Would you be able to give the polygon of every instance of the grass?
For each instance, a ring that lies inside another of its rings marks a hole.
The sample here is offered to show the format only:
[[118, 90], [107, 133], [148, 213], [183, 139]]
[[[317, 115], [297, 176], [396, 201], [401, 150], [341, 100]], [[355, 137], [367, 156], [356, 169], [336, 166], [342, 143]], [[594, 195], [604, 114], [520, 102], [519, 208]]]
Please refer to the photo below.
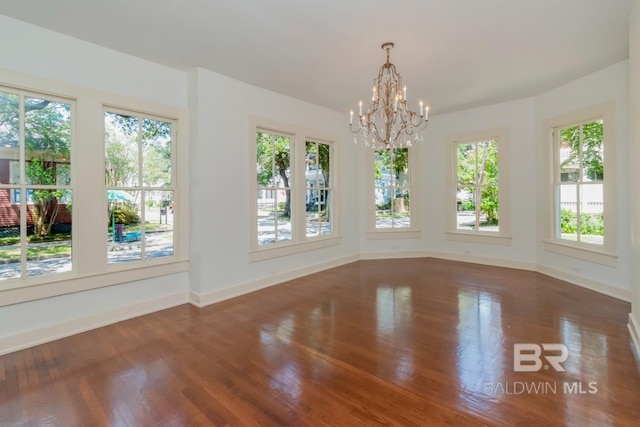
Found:
[[[45, 258], [64, 257], [71, 256], [71, 240], [67, 240], [49, 244], [27, 244], [27, 259], [30, 260]], [[20, 259], [21, 249], [18, 245], [14, 247], [0, 251], [0, 262], [18, 261]]]

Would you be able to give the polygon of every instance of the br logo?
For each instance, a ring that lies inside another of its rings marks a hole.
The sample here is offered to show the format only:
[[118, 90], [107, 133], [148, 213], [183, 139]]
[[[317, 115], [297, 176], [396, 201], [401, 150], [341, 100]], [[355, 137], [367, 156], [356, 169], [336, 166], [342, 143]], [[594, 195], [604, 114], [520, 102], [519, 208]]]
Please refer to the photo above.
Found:
[[565, 372], [564, 366], [560, 365], [568, 359], [568, 349], [564, 344], [556, 343], [535, 344], [533, 343], [519, 343], [514, 345], [514, 372], [537, 372], [543, 367], [543, 359], [549, 364], [544, 364], [546, 370], [549, 365], [558, 372]]

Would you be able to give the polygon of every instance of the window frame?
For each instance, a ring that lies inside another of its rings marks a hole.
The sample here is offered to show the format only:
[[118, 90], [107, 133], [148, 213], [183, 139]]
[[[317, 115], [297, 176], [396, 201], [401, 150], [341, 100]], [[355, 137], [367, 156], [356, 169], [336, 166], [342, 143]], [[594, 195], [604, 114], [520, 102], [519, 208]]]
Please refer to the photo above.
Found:
[[421, 237], [420, 212], [420, 188], [419, 169], [418, 165], [419, 161], [419, 149], [418, 144], [408, 147], [409, 194], [411, 202], [409, 212], [410, 226], [403, 228], [398, 227], [390, 228], [376, 228], [376, 213], [375, 194], [376, 190], [375, 169], [375, 160], [376, 152], [368, 147], [366, 149], [367, 153], [366, 157], [367, 165], [366, 171], [369, 183], [367, 215], [367, 239], [372, 240], [397, 239], [417, 239]]
[[[617, 245], [616, 206], [616, 176], [615, 169], [608, 171], [607, 165], [616, 165], [615, 134], [615, 108], [613, 102], [608, 102], [567, 113], [547, 120], [543, 123], [544, 165], [544, 197], [543, 201], [544, 225], [543, 250], [591, 262], [613, 267], [617, 266], [617, 258], [616, 249]], [[604, 232], [602, 245], [596, 245], [580, 242], [573, 242], [567, 239], [560, 239], [556, 233], [559, 226], [560, 216], [558, 188], [560, 160], [557, 133], [561, 129], [591, 122], [603, 119], [603, 132], [602, 143], [604, 155], [603, 160], [604, 175], [603, 184], [603, 210]]]
[[[38, 77], [19, 72], [2, 70], [0, 84], [3, 90], [10, 92], [20, 91], [35, 97], [74, 102], [76, 119], [72, 125], [72, 137], [77, 143], [73, 146], [71, 156], [71, 170], [75, 204], [72, 228], [73, 242], [72, 249], [73, 263], [72, 270], [54, 275], [34, 276], [23, 279], [10, 279], [2, 281], [0, 289], [0, 307], [19, 303], [122, 284], [131, 283], [152, 278], [188, 272], [189, 268], [189, 209], [188, 162], [189, 156], [188, 133], [188, 110], [183, 107], [169, 105], [116, 93]], [[180, 213], [174, 225], [175, 231], [179, 230], [181, 238], [174, 241], [174, 253], [178, 258], [155, 264], [128, 266], [121, 269], [108, 268], [106, 258], [101, 255], [107, 240], [106, 233], [102, 233], [102, 219], [107, 208], [107, 201], [101, 197], [95, 198], [96, 194], [105, 190], [104, 169], [104, 127], [103, 106], [139, 111], [158, 116], [171, 118], [177, 121], [176, 163], [178, 182], [174, 183], [179, 200], [175, 200]], [[94, 143], [81, 143], [77, 141], [98, 142]], [[78, 200], [90, 200], [80, 204]]]
[[[26, 241], [27, 233], [27, 214], [32, 207], [31, 192], [35, 189], [40, 188], [61, 189], [71, 193], [72, 201], [77, 195], [77, 182], [75, 174], [77, 152], [77, 98], [55, 94], [36, 88], [28, 88], [2, 83], [0, 83], [0, 91], [16, 94], [21, 98], [22, 109], [18, 111], [20, 131], [18, 147], [10, 148], [16, 151], [17, 159], [9, 159], [9, 183], [0, 185], [1, 189], [9, 189], [9, 205], [19, 207], [20, 235], [21, 252], [20, 263], [21, 269], [19, 277], [10, 278], [0, 281], [2, 289], [0, 293], [21, 287], [30, 286], [69, 279], [77, 275], [78, 252], [76, 243], [77, 229], [76, 223], [78, 216], [73, 211], [69, 212], [71, 218], [71, 266], [69, 270], [58, 273], [29, 276], [27, 272], [27, 250], [30, 243]], [[70, 183], [63, 185], [57, 183], [52, 185], [35, 185], [28, 182], [25, 169], [28, 161], [26, 152], [24, 131], [26, 127], [25, 98], [42, 99], [49, 101], [68, 104], [70, 126], [69, 161], [64, 163], [70, 163], [69, 171]], [[13, 173], [17, 165], [20, 177], [25, 176], [24, 182], [14, 184]], [[28, 196], [23, 199], [22, 194], [26, 194]]]
[[[255, 262], [337, 245], [340, 239], [339, 202], [339, 175], [337, 166], [339, 157], [338, 138], [333, 135], [293, 125], [250, 116], [249, 125], [248, 174], [249, 178], [249, 262]], [[258, 195], [256, 160], [257, 151], [256, 142], [256, 136], [259, 131], [290, 137], [290, 169], [292, 180], [289, 185], [291, 189], [291, 217], [292, 239], [267, 245], [258, 245], [257, 223]], [[332, 229], [331, 233], [312, 236], [306, 236], [306, 141], [329, 145], [331, 152], [331, 182], [332, 200], [331, 213]]]
[[[445, 235], [447, 240], [453, 241], [499, 245], [511, 245], [510, 197], [509, 148], [509, 132], [507, 128], [494, 128], [449, 135], [447, 139], [446, 162], [446, 175], [445, 180], [447, 192], [445, 207], [446, 227]], [[458, 191], [457, 172], [457, 145], [497, 140], [498, 164], [498, 201], [499, 231], [471, 230], [457, 229], [457, 195]]]
[[[138, 172], [138, 184], [126, 187], [110, 187], [103, 182], [104, 189], [103, 193], [106, 201], [106, 194], [109, 189], [128, 191], [136, 191], [141, 193], [142, 214], [140, 220], [145, 222], [144, 213], [146, 209], [143, 192], [160, 191], [172, 192], [174, 206], [172, 230], [174, 243], [172, 249], [172, 255], [154, 258], [146, 257], [144, 237], [140, 239], [142, 243], [140, 260], [125, 262], [108, 262], [108, 251], [105, 255], [108, 270], [124, 270], [149, 265], [155, 265], [175, 262], [178, 258], [176, 242], [179, 238], [179, 226], [180, 208], [182, 204], [178, 202], [179, 196], [177, 174], [177, 162], [178, 120], [171, 117], [148, 113], [131, 108], [113, 107], [104, 103], [102, 111], [103, 131], [102, 145], [103, 156], [105, 156], [106, 140], [106, 131], [104, 122], [106, 113], [136, 117], [141, 121], [146, 119], [171, 123], [171, 187], [156, 187], [145, 185], [143, 164], [144, 158], [142, 147], [143, 139], [138, 144]], [[106, 165], [106, 158], [104, 158], [104, 165]], [[104, 248], [108, 250], [108, 245]]]

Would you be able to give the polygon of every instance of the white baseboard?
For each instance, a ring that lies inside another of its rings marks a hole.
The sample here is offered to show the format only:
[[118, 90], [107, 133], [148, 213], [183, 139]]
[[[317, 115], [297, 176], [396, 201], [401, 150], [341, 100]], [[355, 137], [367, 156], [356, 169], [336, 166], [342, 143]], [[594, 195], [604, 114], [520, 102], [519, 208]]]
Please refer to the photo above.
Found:
[[593, 291], [627, 302], [631, 302], [632, 296], [631, 290], [624, 289], [613, 286], [597, 281], [581, 276], [547, 267], [542, 266], [538, 266], [536, 271], [543, 274]]
[[80, 333], [161, 310], [188, 303], [188, 296], [184, 291], [125, 306], [116, 309], [90, 315], [66, 321], [5, 337], [0, 338], [0, 355], [9, 353]]
[[259, 279], [242, 283], [221, 289], [201, 294], [190, 292], [189, 295], [190, 303], [198, 307], [202, 307], [246, 294], [281, 283], [301, 277], [321, 271], [336, 267], [359, 260], [358, 256], [354, 255], [336, 259], [306, 267], [289, 271], [266, 278]]
[[633, 343], [635, 347], [635, 353], [640, 362], [640, 322], [636, 320], [634, 315], [631, 312], [629, 315], [628, 329], [630, 333]]

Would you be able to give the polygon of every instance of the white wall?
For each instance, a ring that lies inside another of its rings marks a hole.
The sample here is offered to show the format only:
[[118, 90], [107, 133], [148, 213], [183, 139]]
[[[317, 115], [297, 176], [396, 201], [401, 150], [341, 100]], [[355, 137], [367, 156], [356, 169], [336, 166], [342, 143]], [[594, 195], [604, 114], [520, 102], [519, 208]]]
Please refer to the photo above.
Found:
[[[538, 264], [551, 269], [568, 273], [583, 281], [596, 281], [615, 288], [630, 292], [630, 253], [628, 195], [629, 190], [628, 138], [629, 134], [628, 129], [629, 118], [628, 113], [628, 84], [629, 78], [628, 61], [623, 61], [607, 68], [535, 97], [535, 141], [538, 165], [538, 169], [542, 170], [544, 146], [549, 141], [542, 136], [544, 122], [558, 116], [603, 103], [614, 102], [615, 118], [615, 135], [616, 164], [607, 164], [607, 170], [615, 172], [617, 196], [616, 219], [617, 228], [615, 232], [617, 245], [616, 252], [618, 259], [616, 267], [609, 267], [550, 252], [545, 251], [542, 245], [538, 244]], [[540, 239], [544, 235], [542, 206], [545, 189], [538, 188], [539, 230]], [[542, 180], [538, 179], [538, 185], [542, 186]]]
[[[0, 83], [55, 93], [76, 98], [81, 122], [78, 126], [80, 161], [76, 166], [80, 177], [84, 176], [83, 169], [102, 169], [102, 102], [134, 108], [129, 102], [151, 107], [164, 106], [172, 111], [184, 110], [187, 105], [187, 77], [185, 73], [103, 48], [8, 18], [0, 16], [0, 37], [3, 41], [3, 53], [0, 57]], [[117, 272], [119, 284], [6, 306], [8, 292], [0, 293], [4, 307], [0, 307], [0, 354], [29, 345], [95, 327], [129, 317], [187, 302], [189, 277], [187, 272], [173, 274], [142, 280], [137, 272]], [[91, 183], [78, 179], [77, 195], [85, 200], [95, 197], [94, 202], [77, 206], [79, 217], [97, 217], [106, 213], [106, 202], [95, 189], [102, 185], [103, 177], [93, 172]], [[62, 289], [73, 292], [75, 285], [86, 288], [100, 284], [108, 284], [107, 275], [92, 276], [46, 285], [50, 289]], [[74, 236], [74, 245], [93, 239], [106, 239], [104, 230], [89, 226], [88, 221], [76, 221], [77, 232]], [[77, 258], [82, 260], [79, 275], [90, 274], [92, 269], [99, 269], [107, 261], [100, 254], [80, 251]], [[15, 291], [29, 291], [43, 286], [29, 286]], [[182, 253], [185, 261], [189, 256], [185, 249]]]
[[633, 5], [630, 21], [629, 83], [630, 109], [629, 116], [630, 146], [628, 163], [630, 168], [629, 181], [632, 185], [628, 189], [630, 208], [631, 228], [630, 226], [631, 242], [632, 272], [631, 276], [632, 298], [632, 312], [630, 316], [629, 327], [636, 346], [636, 350], [640, 355], [640, 262], [640, 204], [640, 191], [638, 191], [638, 183], [640, 183], [640, 137], [640, 3], [636, 0]]
[[[192, 203], [190, 222], [192, 228], [191, 255], [191, 288], [200, 303], [208, 303], [242, 290], [253, 289], [275, 281], [286, 279], [291, 272], [303, 271], [333, 262], [342, 262], [358, 254], [357, 227], [358, 221], [357, 208], [347, 202], [353, 199], [359, 185], [353, 164], [355, 151], [347, 125], [348, 115], [343, 114], [249, 85], [203, 69], [191, 71], [189, 81], [191, 134], [198, 136], [191, 139], [191, 185]], [[249, 229], [254, 225], [250, 222], [249, 203], [255, 183], [249, 183], [249, 167], [256, 161], [249, 158], [249, 147], [256, 137], [249, 130], [249, 116], [310, 129], [337, 137], [336, 177], [339, 204], [344, 207], [335, 219], [340, 222], [342, 237], [340, 245], [258, 262], [249, 262]]]

